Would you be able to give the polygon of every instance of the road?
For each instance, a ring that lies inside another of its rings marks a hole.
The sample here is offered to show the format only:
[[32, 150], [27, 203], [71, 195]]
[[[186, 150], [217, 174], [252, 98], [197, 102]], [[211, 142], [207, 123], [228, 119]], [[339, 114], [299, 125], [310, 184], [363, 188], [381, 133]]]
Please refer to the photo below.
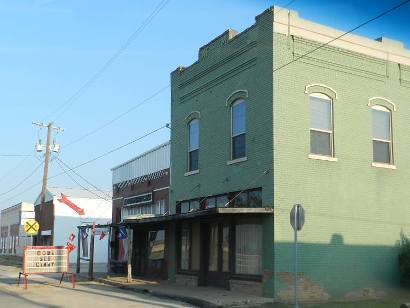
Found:
[[96, 307], [100, 308], [109, 307], [161, 307], [165, 308], [184, 307], [192, 307], [192, 305], [170, 300], [156, 298], [152, 296], [121, 289], [115, 287], [93, 282], [78, 282], [74, 290], [69, 282], [64, 282], [60, 285], [56, 276], [51, 278], [49, 277], [37, 276], [33, 279], [29, 281], [28, 289], [24, 290], [22, 286], [18, 287], [16, 284], [18, 275], [14, 268], [3, 266], [0, 265], [0, 307], [18, 308], [59, 307]]

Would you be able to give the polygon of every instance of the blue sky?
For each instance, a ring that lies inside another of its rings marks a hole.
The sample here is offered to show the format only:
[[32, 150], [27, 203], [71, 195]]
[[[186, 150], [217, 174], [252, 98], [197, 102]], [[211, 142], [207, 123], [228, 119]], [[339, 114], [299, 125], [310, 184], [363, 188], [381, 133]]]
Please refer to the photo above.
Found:
[[[84, 1], [50, 0], [0, 1], [0, 71], [1, 141], [0, 154], [35, 154], [33, 150], [37, 137], [37, 130], [31, 125], [33, 121], [45, 121], [55, 120], [55, 125], [63, 127], [66, 131], [55, 138], [63, 146], [60, 157], [65, 163], [74, 166], [138, 137], [170, 121], [170, 93], [167, 89], [147, 103], [131, 112], [120, 120], [91, 136], [66, 148], [64, 146], [115, 117], [169, 84], [169, 73], [180, 65], [188, 65], [196, 60], [198, 48], [228, 28], [233, 28], [240, 31], [254, 23], [254, 17], [271, 5], [284, 5], [290, 1], [262, 1], [252, 0], [202, 1], [170, 0], [163, 9], [106, 71], [61, 114], [50, 114], [71, 96], [120, 48], [131, 34], [157, 6], [160, 0], [142, 1], [121, 0], [117, 1], [97, 0]], [[400, 1], [333, 1], [297, 0], [289, 7], [299, 12], [301, 17], [346, 31], [398, 3]], [[39, 163], [35, 157], [0, 157], [0, 208], [8, 207], [22, 200], [33, 202], [40, 189], [40, 184], [25, 193], [26, 188], [41, 180], [41, 169], [15, 190], [5, 193], [27, 176]], [[168, 139], [170, 130], [165, 129], [117, 152], [76, 170], [100, 188], [110, 189], [111, 181], [110, 168]], [[403, 41], [410, 49], [410, 3], [400, 9], [354, 33], [374, 38], [384, 36]], [[67, 176], [63, 175], [49, 181], [50, 186], [77, 186]], [[54, 161], [50, 167], [50, 175], [62, 172]]]

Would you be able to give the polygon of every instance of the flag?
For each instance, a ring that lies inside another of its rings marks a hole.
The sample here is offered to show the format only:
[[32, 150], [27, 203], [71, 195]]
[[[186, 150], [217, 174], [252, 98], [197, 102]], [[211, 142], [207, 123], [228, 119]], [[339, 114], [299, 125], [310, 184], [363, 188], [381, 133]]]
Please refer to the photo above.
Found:
[[67, 247], [69, 253], [73, 251], [74, 249], [75, 251], [76, 245], [75, 247], [72, 243], [68, 242], [67, 243], [66, 247]]
[[82, 239], [86, 239], [88, 236], [87, 230], [84, 228], [82, 229], [81, 230], [81, 235]]
[[102, 240], [105, 236], [106, 235], [103, 230], [102, 232], [101, 230], [101, 233], [99, 239], [100, 240]]
[[119, 227], [118, 232], [118, 239], [126, 239], [127, 237], [127, 231], [125, 227]]
[[69, 241], [72, 242], [74, 241], [75, 237], [74, 233], [71, 232], [69, 236]]
[[85, 215], [84, 209], [83, 209], [79, 207], [71, 201], [62, 193], [61, 192], [61, 197], [58, 201], [67, 205], [76, 212], [80, 215]]

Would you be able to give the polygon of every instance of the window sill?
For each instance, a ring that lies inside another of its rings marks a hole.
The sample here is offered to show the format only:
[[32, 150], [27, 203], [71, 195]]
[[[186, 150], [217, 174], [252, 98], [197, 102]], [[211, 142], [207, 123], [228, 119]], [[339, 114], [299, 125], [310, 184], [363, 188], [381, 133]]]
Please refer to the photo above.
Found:
[[372, 162], [372, 167], [381, 168], [389, 169], [393, 169], [394, 170], [398, 168], [394, 165], [382, 163]]
[[227, 161], [227, 165], [230, 165], [242, 162], [247, 161], [247, 157], [246, 156], [244, 157], [238, 158], [233, 160]]
[[309, 154], [308, 157], [309, 159], [322, 160], [327, 161], [336, 162], [339, 160], [335, 157], [333, 157], [321, 155], [313, 154]]
[[189, 176], [197, 174], [199, 174], [199, 169], [197, 170], [190, 171], [185, 173], [184, 176]]

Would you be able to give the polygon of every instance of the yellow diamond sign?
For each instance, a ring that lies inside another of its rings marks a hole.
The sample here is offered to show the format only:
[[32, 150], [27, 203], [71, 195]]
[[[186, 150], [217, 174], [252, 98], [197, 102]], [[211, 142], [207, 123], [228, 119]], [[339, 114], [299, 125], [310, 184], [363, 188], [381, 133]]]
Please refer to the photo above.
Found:
[[29, 235], [33, 235], [38, 233], [40, 227], [39, 223], [35, 220], [27, 220], [25, 224], [24, 225], [24, 231]]

